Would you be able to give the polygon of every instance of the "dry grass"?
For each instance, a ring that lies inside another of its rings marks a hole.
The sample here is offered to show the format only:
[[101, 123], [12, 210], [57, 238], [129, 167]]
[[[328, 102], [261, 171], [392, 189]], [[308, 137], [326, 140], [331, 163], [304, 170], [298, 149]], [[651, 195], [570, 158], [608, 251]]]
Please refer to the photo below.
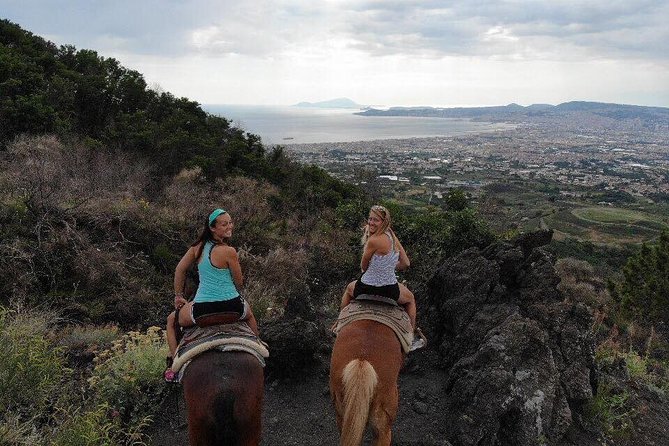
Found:
[[557, 261], [555, 266], [557, 274], [561, 279], [558, 289], [568, 301], [575, 302], [580, 302], [599, 310], [604, 309], [610, 301], [610, 296], [603, 280], [595, 275], [593, 267], [587, 262], [571, 258], [565, 258]]

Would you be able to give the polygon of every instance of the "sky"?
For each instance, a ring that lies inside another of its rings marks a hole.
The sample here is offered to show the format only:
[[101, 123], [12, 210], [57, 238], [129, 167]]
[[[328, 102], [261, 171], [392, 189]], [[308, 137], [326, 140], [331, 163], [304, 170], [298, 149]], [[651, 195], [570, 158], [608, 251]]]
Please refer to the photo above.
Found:
[[472, 106], [544, 103], [556, 104], [574, 100], [582, 100], [669, 107], [669, 0], [507, 0], [414, 1], [410, 0], [266, 0], [0, 0], [0, 16], [59, 45], [72, 44], [78, 49], [95, 49], [101, 56], [116, 58], [127, 68], [142, 72], [149, 86], [207, 104], [289, 105], [302, 101], [319, 101], [345, 96], [362, 105], [393, 106]]

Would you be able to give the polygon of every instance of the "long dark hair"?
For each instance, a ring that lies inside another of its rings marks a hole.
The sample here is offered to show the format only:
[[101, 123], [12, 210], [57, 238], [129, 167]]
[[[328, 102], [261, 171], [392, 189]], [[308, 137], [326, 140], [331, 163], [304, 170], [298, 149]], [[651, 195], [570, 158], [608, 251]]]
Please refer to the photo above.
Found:
[[[197, 251], [196, 259], [199, 259], [206, 243], [211, 242], [214, 244], [220, 244], [216, 239], [215, 241], [211, 228], [215, 227], [217, 223], [217, 219], [213, 221], [212, 225], [209, 225], [208, 219], [204, 224], [203, 228], [199, 236], [191, 245], [191, 247], [197, 246], [199, 243], [198, 253]], [[224, 238], [222, 243], [228, 243], [229, 238]]]
[[[213, 234], [207, 220], [203, 228], [200, 233], [199, 237], [191, 244], [191, 247], [196, 247], [199, 243], [198, 253], [197, 251], [196, 259], [199, 259], [202, 253], [204, 247], [206, 243], [213, 240]], [[214, 221], [214, 226], [216, 224]]]

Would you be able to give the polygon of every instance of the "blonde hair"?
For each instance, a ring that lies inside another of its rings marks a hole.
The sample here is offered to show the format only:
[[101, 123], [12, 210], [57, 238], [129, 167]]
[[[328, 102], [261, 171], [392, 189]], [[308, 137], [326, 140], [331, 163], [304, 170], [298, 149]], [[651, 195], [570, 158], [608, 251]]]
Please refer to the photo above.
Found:
[[[382, 222], [377, 233], [381, 233], [390, 232], [392, 237], [396, 240], [396, 237], [391, 227], [391, 218], [390, 213], [386, 207], [379, 205], [373, 205], [370, 209], [370, 211], [380, 218]], [[363, 234], [361, 238], [361, 244], [364, 246], [370, 237], [369, 224], [365, 224], [363, 230]], [[395, 246], [395, 250], [397, 250], [397, 246]]]

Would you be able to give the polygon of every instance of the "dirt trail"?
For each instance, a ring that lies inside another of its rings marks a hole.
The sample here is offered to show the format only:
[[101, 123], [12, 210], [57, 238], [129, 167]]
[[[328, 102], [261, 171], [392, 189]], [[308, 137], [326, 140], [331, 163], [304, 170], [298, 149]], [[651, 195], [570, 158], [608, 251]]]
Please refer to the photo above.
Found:
[[[301, 446], [338, 445], [338, 436], [335, 419], [328, 388], [328, 377], [326, 372], [316, 372], [289, 382], [268, 379], [266, 384], [263, 417], [263, 446]], [[443, 421], [443, 400], [441, 396], [445, 373], [434, 365], [433, 352], [414, 352], [408, 359], [401, 374], [399, 383], [400, 393], [399, 413], [393, 429], [393, 445], [403, 446], [423, 446], [449, 445], [445, 440], [447, 427]], [[173, 395], [168, 398], [164, 412], [157, 419], [151, 434], [152, 438], [151, 445], [158, 446], [188, 445], [185, 409], [181, 395]], [[175, 411], [177, 400], [180, 414], [178, 419], [169, 420], [168, 411]]]

